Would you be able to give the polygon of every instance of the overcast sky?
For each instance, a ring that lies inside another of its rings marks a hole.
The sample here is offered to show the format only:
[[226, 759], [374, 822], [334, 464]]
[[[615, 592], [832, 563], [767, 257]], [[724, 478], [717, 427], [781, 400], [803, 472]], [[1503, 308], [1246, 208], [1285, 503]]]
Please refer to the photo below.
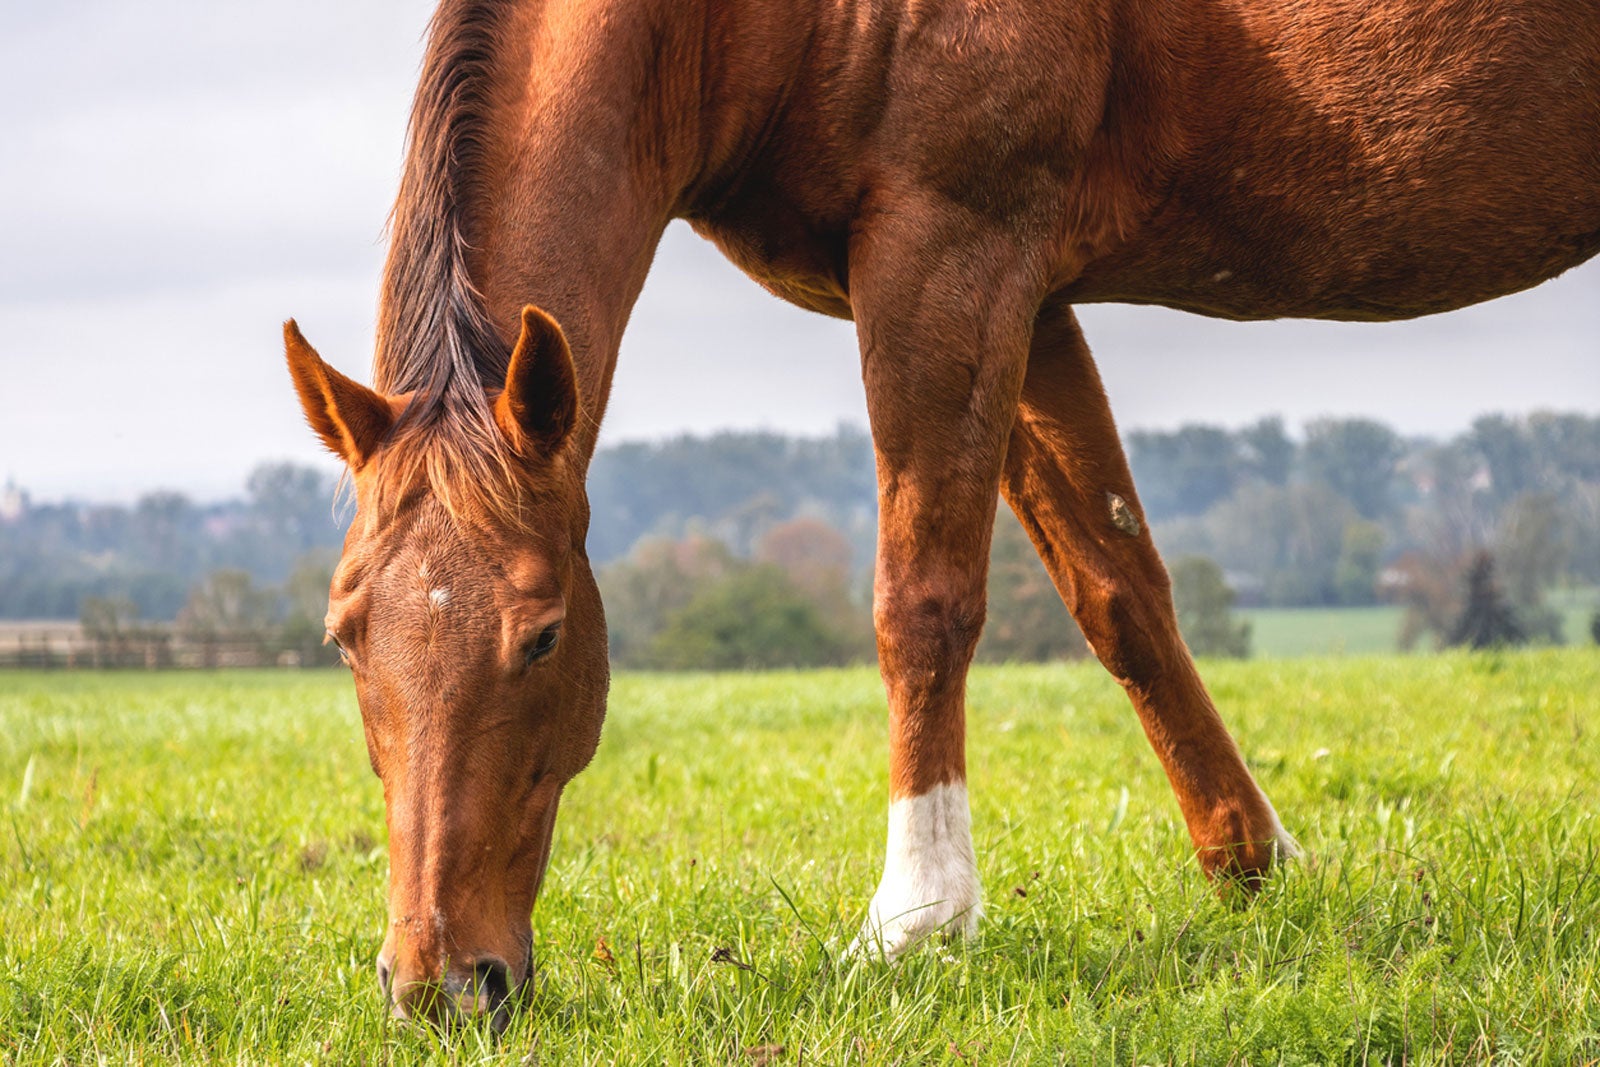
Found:
[[[0, 482], [9, 476], [39, 497], [129, 497], [161, 485], [212, 497], [235, 493], [253, 463], [275, 458], [327, 463], [301, 420], [282, 362], [278, 324], [292, 314], [329, 361], [366, 380], [371, 351], [383, 224], [397, 184], [404, 126], [430, 4], [411, 0], [276, 0], [271, 4], [85, 0], [71, 4], [12, 4], [0, 48]], [[1372, 415], [1411, 433], [1452, 434], [1484, 411], [1566, 410], [1600, 414], [1600, 264], [1592, 263], [1536, 290], [1464, 311], [1405, 324], [1225, 323], [1158, 309], [1092, 306], [1081, 313], [1123, 428], [1168, 427], [1195, 420], [1235, 426], [1277, 412], [1295, 428], [1319, 414]], [[759, 290], [680, 224], [669, 231], [625, 342], [604, 441], [737, 427], [817, 433], [866, 419], [852, 327], [788, 307]]]

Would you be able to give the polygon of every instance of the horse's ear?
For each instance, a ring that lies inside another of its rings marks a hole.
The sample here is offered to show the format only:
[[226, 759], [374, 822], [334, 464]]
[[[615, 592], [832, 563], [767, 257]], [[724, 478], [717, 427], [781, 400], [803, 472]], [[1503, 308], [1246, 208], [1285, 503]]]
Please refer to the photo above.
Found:
[[559, 450], [576, 424], [579, 408], [576, 372], [566, 338], [557, 322], [537, 306], [529, 305], [523, 309], [521, 333], [511, 357], [504, 389], [495, 404], [496, 421], [513, 445], [520, 450], [526, 441], [549, 453]]
[[387, 400], [380, 394], [352, 380], [326, 364], [306, 340], [293, 320], [284, 323], [284, 337], [288, 367], [308, 422], [327, 447], [345, 460], [352, 470], [358, 470], [376, 453], [393, 425], [394, 412]]

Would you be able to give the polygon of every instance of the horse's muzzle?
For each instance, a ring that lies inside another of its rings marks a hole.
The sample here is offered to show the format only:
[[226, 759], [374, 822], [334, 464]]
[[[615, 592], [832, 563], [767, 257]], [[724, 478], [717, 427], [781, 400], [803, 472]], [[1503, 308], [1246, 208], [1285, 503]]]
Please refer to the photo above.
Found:
[[409, 976], [395, 972], [392, 961], [380, 957], [377, 966], [378, 980], [396, 1018], [446, 1027], [475, 1020], [487, 1020], [496, 1033], [502, 1032], [510, 1022], [510, 1001], [514, 992], [509, 965], [499, 958], [487, 956], [470, 961], [449, 964], [442, 979]]

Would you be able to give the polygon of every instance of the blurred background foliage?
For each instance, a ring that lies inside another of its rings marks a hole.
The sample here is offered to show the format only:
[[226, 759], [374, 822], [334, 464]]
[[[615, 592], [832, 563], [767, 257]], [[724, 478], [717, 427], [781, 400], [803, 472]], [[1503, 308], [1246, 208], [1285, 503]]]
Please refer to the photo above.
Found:
[[[1599, 621], [1556, 609], [1582, 601], [1600, 586], [1600, 418], [1549, 413], [1514, 419], [1490, 414], [1450, 440], [1405, 437], [1371, 419], [1322, 419], [1292, 437], [1275, 417], [1237, 430], [1192, 424], [1170, 432], [1133, 431], [1125, 441], [1151, 531], [1170, 564], [1184, 632], [1197, 654], [1249, 655], [1252, 629], [1238, 611], [1390, 607], [1397, 647], [1415, 649], [1467, 641], [1465, 618], [1488, 602], [1504, 606], [1506, 642], [1586, 641]], [[871, 572], [877, 510], [871, 439], [856, 428], [819, 438], [731, 432], [611, 446], [596, 454], [589, 482], [593, 515], [589, 548], [606, 601], [614, 660], [621, 666], [656, 669], [809, 666], [872, 660]], [[0, 620], [80, 620], [84, 636], [109, 648], [161, 631], [202, 650], [251, 639], [298, 664], [328, 663], [337, 657], [321, 645], [327, 586], [349, 515], [330, 472], [278, 462], [255, 468], [239, 497], [204, 504], [176, 491], [152, 492], [129, 504], [84, 501], [36, 502], [14, 484], [0, 494]], [[984, 661], [1041, 661], [1089, 654], [1019, 523], [999, 507], [991, 560], [989, 621], [977, 656]]]

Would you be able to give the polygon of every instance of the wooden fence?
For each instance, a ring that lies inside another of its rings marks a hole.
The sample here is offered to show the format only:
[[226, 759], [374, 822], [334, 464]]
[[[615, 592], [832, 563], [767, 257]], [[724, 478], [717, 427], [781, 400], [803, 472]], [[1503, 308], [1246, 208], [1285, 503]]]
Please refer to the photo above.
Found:
[[285, 650], [266, 637], [229, 637], [199, 640], [180, 633], [172, 625], [146, 625], [114, 635], [89, 635], [78, 623], [50, 621], [16, 622], [0, 622], [0, 669], [200, 669], [250, 667], [298, 667], [312, 659], [296, 649]]

